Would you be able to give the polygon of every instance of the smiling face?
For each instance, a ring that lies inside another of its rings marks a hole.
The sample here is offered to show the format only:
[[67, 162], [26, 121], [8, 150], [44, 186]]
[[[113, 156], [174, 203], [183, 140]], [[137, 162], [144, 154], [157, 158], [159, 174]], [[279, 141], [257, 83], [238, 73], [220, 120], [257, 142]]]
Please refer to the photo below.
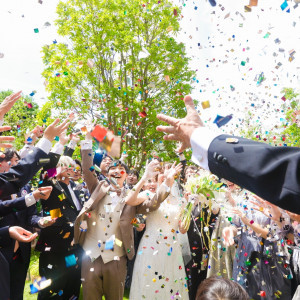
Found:
[[103, 171], [101, 172], [107, 173], [109, 167], [112, 161], [113, 160], [109, 157], [107, 156], [101, 161], [100, 168]]
[[153, 193], [155, 193], [157, 189], [157, 185], [158, 185], [156, 178], [151, 178], [153, 179], [148, 179], [144, 185], [143, 188], [144, 192], [146, 190], [148, 190]]
[[118, 165], [109, 167], [108, 176], [107, 174], [108, 179], [114, 178], [118, 184], [120, 186], [118, 187], [123, 187], [123, 184], [125, 180], [127, 177], [127, 175], [125, 167], [120, 164]]
[[137, 183], [138, 179], [136, 174], [132, 173], [130, 173], [127, 178], [126, 181], [128, 185], [135, 185]]
[[77, 181], [81, 178], [82, 174], [82, 170], [80, 165], [78, 164], [76, 164], [76, 166], [74, 170], [74, 177], [73, 175], [72, 180]]

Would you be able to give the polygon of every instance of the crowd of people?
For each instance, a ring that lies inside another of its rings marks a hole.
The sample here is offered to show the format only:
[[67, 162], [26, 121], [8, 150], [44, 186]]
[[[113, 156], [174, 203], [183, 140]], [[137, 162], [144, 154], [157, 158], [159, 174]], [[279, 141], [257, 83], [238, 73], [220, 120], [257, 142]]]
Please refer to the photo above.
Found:
[[[180, 120], [161, 115], [157, 117], [172, 126], [161, 126], [157, 129], [169, 134], [164, 139], [181, 141], [177, 162], [164, 162], [156, 155], [149, 156], [145, 167], [139, 171], [126, 165], [126, 156], [115, 159], [102, 149], [96, 160], [93, 145], [92, 128], [66, 136], [69, 120], [62, 121], [56, 120], [46, 128], [36, 125], [24, 139], [24, 147], [18, 150], [11, 148], [12, 137], [0, 136], [0, 147], [4, 149], [0, 158], [0, 265], [1, 299], [22, 300], [32, 247], [39, 252], [39, 276], [31, 285], [31, 293], [38, 293], [38, 299], [79, 299], [81, 287], [83, 299], [90, 300], [108, 299], [112, 300], [123, 299], [125, 288], [130, 291], [129, 298], [133, 300], [150, 299], [300, 299], [300, 267], [300, 218], [298, 206], [293, 200], [297, 195], [298, 184], [292, 191], [292, 196], [283, 190], [290, 187], [284, 183], [290, 168], [284, 172], [276, 166], [285, 164], [282, 151], [276, 157], [275, 172], [263, 164], [269, 164], [258, 154], [254, 159], [262, 164], [258, 168], [255, 162], [243, 162], [243, 158], [233, 157], [237, 167], [231, 161], [230, 153], [247, 153], [247, 147], [242, 145], [243, 139], [223, 135], [217, 137], [209, 131], [203, 132], [202, 122], [193, 106], [192, 100], [185, 98], [188, 116]], [[214, 196], [192, 193], [188, 189], [189, 181], [204, 177], [219, 188]], [[0, 105], [0, 118], [4, 116], [21, 96], [19, 91], [6, 98]], [[186, 160], [182, 150], [191, 146], [193, 150], [193, 159], [200, 167]], [[195, 131], [208, 149], [208, 154], [196, 150], [199, 146], [195, 140]], [[191, 208], [187, 223], [182, 217], [189, 204]], [[76, 147], [80, 147], [80, 158], [72, 158]], [[33, 186], [30, 181], [38, 175], [38, 186]], [[0, 132], [9, 130], [9, 126], [1, 126]], [[223, 143], [222, 147], [216, 149], [216, 143]], [[247, 168], [239, 173], [238, 168]]]

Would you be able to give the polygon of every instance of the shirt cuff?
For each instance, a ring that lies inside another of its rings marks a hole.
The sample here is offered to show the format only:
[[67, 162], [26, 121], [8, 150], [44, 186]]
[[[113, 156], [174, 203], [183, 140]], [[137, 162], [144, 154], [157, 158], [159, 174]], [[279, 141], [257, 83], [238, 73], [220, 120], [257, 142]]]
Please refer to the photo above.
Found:
[[55, 144], [51, 151], [52, 153], [56, 153], [57, 154], [62, 155], [64, 150], [64, 145], [62, 145], [62, 144], [58, 142], [58, 143]]
[[75, 141], [71, 140], [68, 145], [68, 147], [74, 150], [77, 144]]
[[37, 203], [36, 202], [36, 201], [32, 193], [28, 194], [25, 196], [25, 202], [27, 207], [29, 207]]
[[211, 143], [216, 137], [220, 135], [220, 133], [211, 130], [206, 127], [199, 127], [193, 131], [190, 141], [193, 153], [192, 154], [192, 160], [194, 163], [207, 170], [209, 170], [208, 163], [208, 149]]
[[39, 142], [37, 143], [36, 147], [41, 149], [42, 150], [47, 154], [49, 153], [52, 146], [51, 142], [47, 139], [45, 138], [41, 138]]
[[91, 150], [92, 148], [92, 140], [85, 140], [81, 141], [81, 150]]

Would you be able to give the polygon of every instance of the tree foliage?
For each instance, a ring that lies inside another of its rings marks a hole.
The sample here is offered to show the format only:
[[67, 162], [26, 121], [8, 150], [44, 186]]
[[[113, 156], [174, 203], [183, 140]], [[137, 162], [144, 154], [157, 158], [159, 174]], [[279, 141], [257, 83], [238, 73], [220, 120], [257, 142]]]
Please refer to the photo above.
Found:
[[284, 88], [282, 92], [284, 93], [285, 100], [285, 104], [283, 106], [286, 112], [286, 119], [288, 122], [288, 124], [283, 132], [285, 134], [288, 146], [295, 146], [299, 147], [300, 143], [300, 112], [299, 93], [296, 92], [295, 89], [291, 88]]
[[281, 125], [275, 125], [271, 131], [264, 131], [262, 124], [254, 120], [253, 114], [249, 112], [245, 119], [244, 126], [240, 133], [243, 137], [258, 141], [265, 142], [272, 145], [277, 146], [295, 146], [299, 147], [300, 143], [300, 113], [299, 94], [292, 88], [284, 88], [281, 92], [285, 95], [281, 99], [285, 101], [282, 105], [282, 111], [285, 116]]
[[179, 31], [180, 8], [176, 7], [169, 1], [150, 0], [144, 3], [137, 0], [70, 0], [59, 3], [57, 8], [58, 18], [56, 22], [58, 33], [69, 40], [68, 44], [56, 43], [43, 47], [45, 69], [43, 75], [48, 83], [47, 88], [50, 93], [50, 101], [57, 104], [59, 111], [73, 110], [86, 119], [90, 119], [111, 129], [116, 134], [122, 137], [122, 149], [129, 155], [128, 162], [131, 167], [136, 162], [140, 167], [152, 150], [165, 151], [166, 160], [173, 152], [174, 144], [163, 142], [161, 133], [156, 132], [155, 128], [159, 124], [155, 114], [163, 112], [180, 117], [185, 116], [183, 97], [191, 91], [191, 83], [194, 79], [195, 73], [189, 69], [184, 44], [176, 42], [176, 35]]
[[[15, 136], [14, 147], [18, 150], [24, 146], [25, 139], [25, 135], [27, 131], [33, 129], [37, 123], [36, 117], [39, 110], [38, 106], [29, 96], [25, 96], [17, 101], [9, 112], [5, 115], [4, 120], [4, 124], [11, 126], [11, 130], [2, 134], [5, 135], [10, 135]], [[5, 91], [0, 91], [0, 101], [4, 101], [3, 100], [14, 92], [10, 90]]]

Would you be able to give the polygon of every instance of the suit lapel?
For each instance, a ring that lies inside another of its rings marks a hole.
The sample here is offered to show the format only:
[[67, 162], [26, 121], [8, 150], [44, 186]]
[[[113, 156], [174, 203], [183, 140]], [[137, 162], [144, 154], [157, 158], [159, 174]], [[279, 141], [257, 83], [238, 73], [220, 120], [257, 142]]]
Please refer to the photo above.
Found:
[[76, 206], [73, 201], [70, 193], [68, 189], [68, 186], [62, 182], [55, 181], [54, 184], [54, 185], [64, 196], [67, 201], [67, 202], [71, 208], [77, 211]]

